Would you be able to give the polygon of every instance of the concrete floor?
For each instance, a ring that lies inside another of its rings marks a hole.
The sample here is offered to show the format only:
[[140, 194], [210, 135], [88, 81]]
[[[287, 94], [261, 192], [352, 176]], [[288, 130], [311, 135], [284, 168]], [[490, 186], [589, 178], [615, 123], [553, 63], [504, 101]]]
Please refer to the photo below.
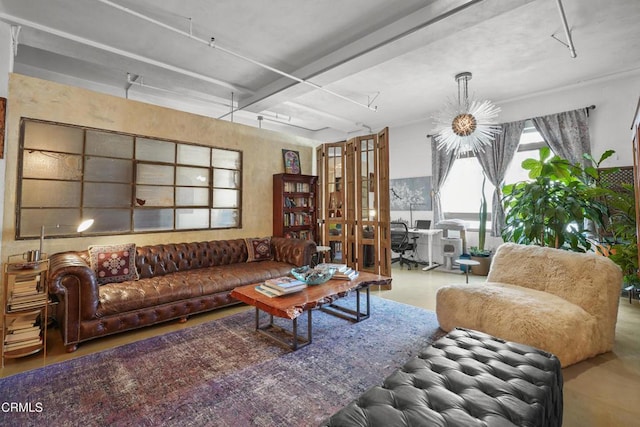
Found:
[[[631, 305], [627, 298], [621, 298], [616, 334], [616, 343], [613, 351], [582, 362], [564, 369], [564, 426], [571, 427], [613, 427], [637, 426], [640, 419], [640, 406], [638, 402], [640, 394], [640, 303], [636, 299]], [[171, 322], [81, 344], [76, 352], [69, 354], [64, 352], [58, 330], [52, 330], [47, 342], [49, 349], [45, 359], [42, 354], [14, 360], [8, 360], [0, 373], [1, 377], [99, 351], [145, 338], [188, 327], [252, 308], [244, 306], [236, 306], [201, 315], [194, 316], [186, 323]], [[464, 275], [445, 273], [433, 270], [425, 272], [419, 269], [401, 269], [394, 264], [392, 273], [393, 283], [391, 290], [374, 290], [373, 295], [435, 311], [435, 297], [437, 289], [444, 284], [464, 282]], [[470, 275], [469, 282], [483, 282], [487, 278]]]
[[[621, 298], [620, 302], [614, 350], [563, 369], [564, 387], [563, 391], [564, 402], [563, 426], [568, 427], [628, 427], [640, 425], [640, 302], [635, 299], [631, 305], [628, 298]], [[435, 310], [437, 289], [444, 284], [464, 282], [464, 275], [456, 275], [431, 271], [399, 269], [394, 265], [392, 273], [393, 281], [392, 290], [375, 292], [379, 296], [431, 310]], [[469, 282], [484, 282], [486, 277], [469, 275]]]

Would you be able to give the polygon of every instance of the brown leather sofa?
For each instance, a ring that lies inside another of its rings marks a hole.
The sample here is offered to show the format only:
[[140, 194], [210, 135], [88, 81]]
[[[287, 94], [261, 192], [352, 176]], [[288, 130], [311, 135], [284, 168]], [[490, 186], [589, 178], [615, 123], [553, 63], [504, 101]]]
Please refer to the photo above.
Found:
[[56, 318], [67, 352], [74, 352], [80, 342], [173, 319], [186, 320], [189, 315], [239, 303], [229, 295], [234, 287], [288, 274], [293, 266], [309, 265], [315, 252], [315, 244], [311, 241], [273, 237], [271, 241], [273, 259], [256, 262], [247, 262], [248, 256], [247, 246], [244, 239], [157, 245], [136, 248], [136, 264], [139, 280], [99, 285], [94, 271], [90, 266], [88, 251], [69, 252], [55, 254], [50, 258], [49, 292], [59, 301], [56, 307]]

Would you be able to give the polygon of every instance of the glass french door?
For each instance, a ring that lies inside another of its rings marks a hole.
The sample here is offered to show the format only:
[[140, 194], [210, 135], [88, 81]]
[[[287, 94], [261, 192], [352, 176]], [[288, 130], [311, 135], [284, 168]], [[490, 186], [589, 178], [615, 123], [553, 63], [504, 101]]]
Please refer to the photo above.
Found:
[[391, 254], [390, 248], [389, 215], [388, 143], [388, 130], [386, 127], [381, 133], [357, 137], [343, 142], [325, 144], [318, 148], [318, 174], [322, 183], [323, 193], [322, 212], [319, 213], [322, 240], [322, 244], [331, 247], [331, 256], [333, 262], [346, 264], [357, 270], [389, 275]]

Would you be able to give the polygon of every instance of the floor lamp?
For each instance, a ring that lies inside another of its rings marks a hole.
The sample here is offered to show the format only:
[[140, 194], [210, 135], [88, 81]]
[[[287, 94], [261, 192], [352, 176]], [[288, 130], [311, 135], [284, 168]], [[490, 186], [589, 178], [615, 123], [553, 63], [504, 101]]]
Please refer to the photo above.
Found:
[[[82, 221], [80, 223], [76, 228], [76, 232], [80, 233], [90, 228], [94, 224], [94, 219], [90, 218]], [[40, 235], [39, 256], [42, 256], [43, 252], [44, 241], [45, 235], [45, 225], [41, 225]], [[60, 224], [56, 224], [55, 227], [60, 229], [61, 225]]]

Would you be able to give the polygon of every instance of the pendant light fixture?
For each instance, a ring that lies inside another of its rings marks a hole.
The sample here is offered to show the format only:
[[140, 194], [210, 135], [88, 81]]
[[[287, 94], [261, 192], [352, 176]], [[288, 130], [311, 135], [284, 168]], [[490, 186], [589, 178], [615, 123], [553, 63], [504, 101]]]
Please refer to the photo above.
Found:
[[471, 72], [463, 72], [455, 76], [458, 86], [458, 100], [449, 101], [443, 110], [435, 117], [436, 127], [436, 139], [439, 149], [443, 149], [449, 152], [455, 152], [457, 157], [462, 153], [471, 151], [475, 152], [484, 151], [483, 146], [491, 144], [495, 140], [495, 135], [500, 132], [500, 127], [497, 123], [497, 119], [500, 108], [488, 101], [477, 101], [469, 98], [468, 89], [468, 82], [472, 77]]

